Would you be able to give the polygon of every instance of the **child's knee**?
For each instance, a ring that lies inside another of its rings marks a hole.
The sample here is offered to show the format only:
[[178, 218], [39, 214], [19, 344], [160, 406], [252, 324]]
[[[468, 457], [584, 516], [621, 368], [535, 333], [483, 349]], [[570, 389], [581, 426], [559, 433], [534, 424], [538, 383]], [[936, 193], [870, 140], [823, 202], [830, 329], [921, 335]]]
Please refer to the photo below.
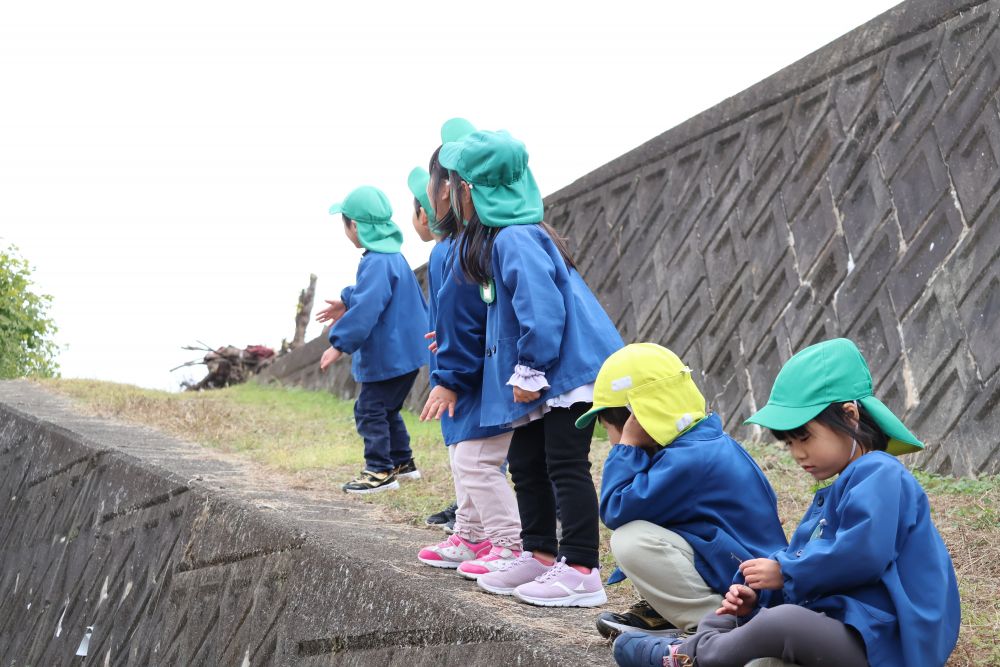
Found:
[[610, 545], [613, 556], [617, 562], [628, 569], [629, 563], [635, 560], [645, 560], [648, 547], [646, 537], [652, 524], [646, 521], [638, 520], [626, 524], [614, 530], [610, 539]]

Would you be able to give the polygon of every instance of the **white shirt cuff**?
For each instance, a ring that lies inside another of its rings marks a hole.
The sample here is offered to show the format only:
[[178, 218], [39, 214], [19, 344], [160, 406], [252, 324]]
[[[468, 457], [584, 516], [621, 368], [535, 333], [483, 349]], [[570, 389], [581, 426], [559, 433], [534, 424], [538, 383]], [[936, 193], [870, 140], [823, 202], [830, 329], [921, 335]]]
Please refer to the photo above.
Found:
[[516, 365], [513, 373], [506, 385], [518, 387], [526, 391], [534, 391], [539, 392], [550, 387], [543, 372], [528, 367], [523, 365]]

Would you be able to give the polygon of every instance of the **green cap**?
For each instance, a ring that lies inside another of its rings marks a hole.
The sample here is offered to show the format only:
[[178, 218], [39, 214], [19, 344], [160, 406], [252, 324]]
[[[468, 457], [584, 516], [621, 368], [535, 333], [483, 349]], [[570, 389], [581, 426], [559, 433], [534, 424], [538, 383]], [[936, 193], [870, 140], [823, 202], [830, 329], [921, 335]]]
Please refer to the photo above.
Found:
[[803, 349], [788, 360], [777, 375], [767, 404], [745, 422], [780, 431], [793, 430], [806, 424], [832, 403], [858, 401], [889, 438], [888, 453], [898, 455], [920, 450], [924, 446], [883, 403], [874, 397], [872, 378], [867, 363], [856, 345], [848, 339], [840, 338], [819, 343]]
[[360, 244], [369, 251], [388, 254], [399, 252], [403, 239], [401, 231], [392, 220], [392, 210], [388, 199], [382, 191], [372, 186], [362, 186], [352, 191], [342, 202], [333, 204], [328, 211], [332, 215], [340, 213], [356, 223]]
[[670, 350], [654, 343], [639, 343], [625, 346], [607, 358], [601, 368], [594, 383], [593, 407], [575, 422], [577, 428], [586, 428], [602, 410], [614, 407], [629, 407], [639, 424], [659, 445], [667, 445], [706, 416], [706, 401], [691, 377], [692, 371]]
[[460, 141], [443, 144], [439, 156], [439, 161], [445, 168], [456, 171], [462, 179], [471, 185], [473, 202], [482, 224], [491, 227], [503, 227], [512, 225], [540, 223], [543, 219], [544, 209], [542, 197], [528, 165], [528, 154], [524, 145], [505, 131], [476, 131]]
[[427, 191], [429, 180], [429, 173], [424, 169], [420, 167], [414, 167], [409, 174], [407, 182], [409, 189], [427, 214], [429, 226], [432, 232], [437, 233], [441, 233], [440, 229], [437, 225], [438, 221], [434, 210], [431, 206]]
[[444, 122], [441, 128], [441, 144], [460, 141], [477, 130], [471, 122], [463, 118], [457, 117], [448, 120]]

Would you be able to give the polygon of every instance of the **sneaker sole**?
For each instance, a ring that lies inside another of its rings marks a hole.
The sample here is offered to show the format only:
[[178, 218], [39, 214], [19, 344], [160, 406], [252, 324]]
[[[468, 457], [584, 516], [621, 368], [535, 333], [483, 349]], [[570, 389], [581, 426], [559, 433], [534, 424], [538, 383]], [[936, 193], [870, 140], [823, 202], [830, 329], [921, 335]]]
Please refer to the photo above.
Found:
[[515, 588], [502, 588], [488, 585], [478, 578], [476, 581], [479, 587], [486, 592], [493, 594], [507, 596], [513, 596]]
[[422, 478], [422, 476], [419, 470], [410, 472], [406, 473], [398, 474], [396, 476], [398, 480], [418, 480]]
[[400, 487], [398, 481], [391, 482], [392, 483], [369, 489], [357, 490], [352, 490], [344, 489], [344, 493], [355, 494], [367, 494], [378, 493], [391, 490], [398, 490]]
[[445, 569], [457, 569], [461, 563], [457, 562], [442, 561], [438, 560], [423, 559], [418, 556], [420, 562], [433, 567]]
[[469, 573], [458, 569], [457, 571], [459, 575], [468, 580], [478, 581], [478, 578], [484, 574], [489, 574], [487, 573]]
[[602, 605], [607, 602], [607, 598], [606, 594], [603, 590], [593, 593], [586, 593], [552, 599], [538, 598], [534, 598], [520, 594], [515, 589], [514, 596], [521, 601], [535, 606], [556, 607], [594, 607]]
[[607, 639], [612, 639], [625, 632], [640, 632], [651, 636], [668, 637], [680, 637], [681, 631], [674, 628], [662, 630], [649, 629], [638, 626], [631, 626], [608, 621], [601, 619], [597, 619], [596, 626], [599, 634]]

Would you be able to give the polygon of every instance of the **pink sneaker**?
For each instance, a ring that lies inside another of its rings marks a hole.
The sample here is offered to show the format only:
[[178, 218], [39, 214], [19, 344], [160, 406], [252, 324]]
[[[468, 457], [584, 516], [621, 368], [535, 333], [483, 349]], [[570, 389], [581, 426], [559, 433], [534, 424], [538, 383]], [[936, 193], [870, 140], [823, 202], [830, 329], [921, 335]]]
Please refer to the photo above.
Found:
[[481, 575], [494, 572], [505, 563], [513, 562], [523, 552], [505, 547], [493, 546], [489, 552], [476, 559], [463, 562], [458, 568], [458, 574], [469, 579], [477, 579]]
[[479, 576], [477, 580], [478, 586], [488, 592], [501, 595], [512, 595], [518, 586], [531, 581], [549, 571], [552, 566], [547, 566], [535, 559], [529, 551], [523, 551], [517, 558], [499, 565], [495, 571]]
[[453, 534], [446, 540], [436, 545], [423, 548], [418, 554], [418, 560], [433, 567], [455, 569], [463, 562], [474, 559], [489, 552], [492, 546], [488, 539], [476, 544]]
[[607, 599], [598, 568], [593, 568], [589, 574], [584, 575], [566, 564], [566, 559], [562, 558], [545, 573], [531, 582], [520, 585], [514, 590], [514, 596], [524, 602], [539, 606], [578, 607], [594, 607], [606, 603]]

